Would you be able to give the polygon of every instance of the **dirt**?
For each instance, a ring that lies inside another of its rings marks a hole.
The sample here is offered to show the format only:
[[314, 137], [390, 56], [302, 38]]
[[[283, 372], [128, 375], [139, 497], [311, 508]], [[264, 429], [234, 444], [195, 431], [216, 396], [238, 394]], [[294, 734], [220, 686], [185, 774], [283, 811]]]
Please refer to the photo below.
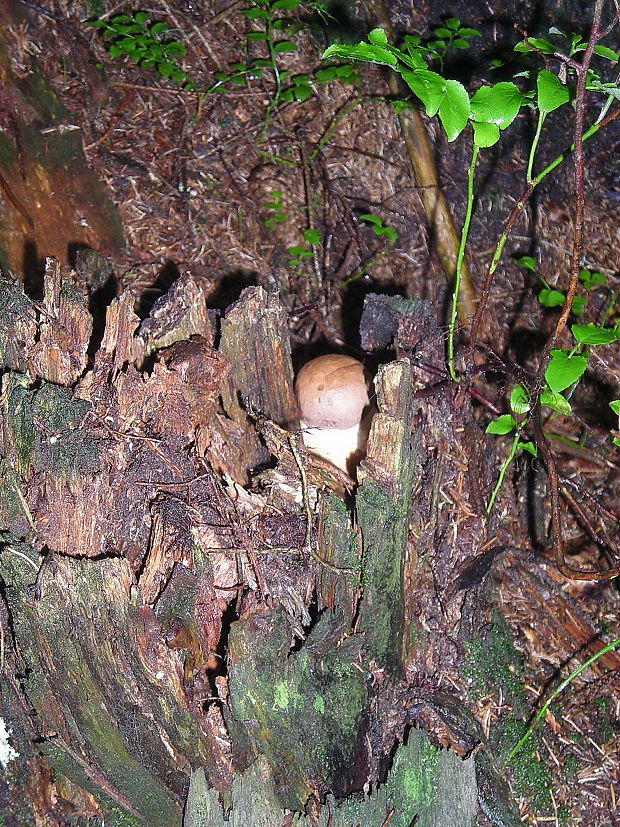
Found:
[[[62, 123], [78, 126], [84, 157], [114, 203], [122, 222], [126, 247], [118, 250], [104, 224], [82, 242], [112, 255], [114, 274], [108, 297], [130, 285], [142, 316], [182, 273], [210, 286], [211, 307], [222, 311], [251, 283], [278, 291], [288, 310], [295, 363], [331, 348], [362, 355], [358, 330], [364, 296], [375, 293], [430, 299], [443, 324], [449, 292], [392, 105], [386, 101], [386, 76], [378, 67], [359, 68], [359, 83], [315, 84], [312, 95], [304, 102], [283, 102], [265, 118], [274, 92], [270, 73], [201, 98], [123, 57], [111, 59], [101, 35], [87, 23], [94, 16], [109, 17], [122, 10], [118, 4], [42, 0], [43, 6], [21, 0], [2, 8], [11, 74], [17, 83], [39, 70], [66, 110]], [[497, 598], [524, 661], [522, 710], [506, 697], [500, 684], [480, 692], [476, 712], [486, 732], [512, 714], [527, 719], [570, 671], [619, 633], [620, 606], [614, 582], [567, 582], [545, 558], [548, 489], [541, 461], [524, 455], [511, 467], [498, 505], [513, 545], [492, 569]], [[540, 798], [535, 782], [514, 774], [514, 795], [527, 824], [613, 825], [620, 771], [619, 661], [612, 652], [574, 680], [546, 717], [539, 757], [550, 773], [552, 794]], [[575, 210], [573, 167], [569, 160], [543, 183], [515, 226], [493, 287], [481, 343], [500, 359], [531, 371], [557, 314], [538, 303], [539, 277], [515, 263], [515, 255], [536, 255], [539, 275], [559, 288], [566, 285]], [[618, 453], [608, 436], [615, 423], [607, 402], [620, 397], [619, 343], [600, 350], [573, 399], [575, 417], [553, 417], [545, 427], [572, 444], [556, 443], [563, 478], [576, 482], [580, 503], [592, 498], [607, 510], [595, 518], [615, 543], [616, 555], [590, 540], [583, 518], [566, 509], [564, 527], [573, 565], [601, 569], [618, 563]], [[483, 33], [473, 48], [447, 60], [445, 73], [475, 87], [484, 79], [510, 79], [515, 65], [511, 48], [521, 31], [544, 37], [549, 24], [587, 35], [591, 4], [546, 3], [543, 10], [529, 1], [509, 5], [501, 2], [389, 4], [395, 30], [426, 36], [447, 12]], [[620, 261], [620, 131], [617, 121], [587, 144], [584, 267], [605, 274], [609, 289], [594, 289], [581, 323], [599, 322], [609, 305], [608, 325], [616, 319]], [[178, 61], [200, 89], [210, 88], [216, 72], [243, 58], [244, 33], [260, 26], [242, 15], [245, 3], [155, 1], [147, 5], [126, 4], [166, 23], [187, 51]], [[524, 171], [535, 122], [526, 110], [498, 147], [486, 152], [479, 164], [469, 260], [476, 289], [480, 290], [501, 227], [524, 186]], [[360, 3], [333, 6], [326, 32], [313, 10], [292, 13], [304, 26], [293, 37], [298, 49], [278, 61], [295, 75], [320, 69], [322, 51], [335, 36], [360, 40], [366, 27]], [[433, 120], [428, 123], [440, 178], [459, 227], [463, 219], [469, 146], [463, 138], [449, 145]], [[538, 170], [571, 142], [570, 108], [550, 116], [536, 161]], [[478, 386], [478, 419], [484, 427], [496, 411], [506, 411], [507, 376], [488, 372]], [[71, 222], [85, 179], [81, 173], [63, 178], [48, 195], [51, 210], [68, 193], [64, 216]], [[55, 246], [43, 234], [34, 240], [38, 256], [55, 254], [73, 267], [76, 235]], [[36, 285], [41, 262], [13, 253], [12, 270]], [[303, 230], [316, 229], [322, 241], [295, 265], [288, 248], [304, 245]], [[362, 216], [371, 213], [397, 232], [395, 242], [376, 232]], [[8, 219], [25, 220], [3, 190]], [[427, 383], [445, 377], [444, 365], [435, 363]], [[508, 442], [497, 440], [497, 467], [507, 455]], [[499, 56], [507, 62], [492, 76], [488, 63]], [[587, 118], [597, 112], [594, 98], [588, 102]], [[262, 43], [254, 42], [250, 54], [261, 55]], [[472, 685], [485, 679], [472, 668]]]

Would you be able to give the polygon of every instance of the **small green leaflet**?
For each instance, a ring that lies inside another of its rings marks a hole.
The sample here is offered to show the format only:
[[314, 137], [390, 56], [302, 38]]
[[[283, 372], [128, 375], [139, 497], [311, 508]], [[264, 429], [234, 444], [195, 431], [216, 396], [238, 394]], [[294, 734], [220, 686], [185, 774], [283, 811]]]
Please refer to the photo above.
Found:
[[402, 70], [401, 74], [404, 80], [425, 106], [425, 110], [428, 117], [433, 117], [438, 111], [446, 92], [446, 81], [438, 74], [427, 69], [420, 69], [414, 71]]
[[500, 137], [500, 132], [498, 127], [494, 124], [485, 123], [473, 121], [472, 125], [474, 136], [474, 141], [477, 146], [483, 148], [492, 146], [497, 143]]
[[619, 338], [618, 331], [614, 328], [609, 328], [599, 327], [591, 323], [584, 325], [574, 324], [571, 329], [574, 336], [577, 341], [583, 344], [594, 345], [601, 345], [610, 343]]
[[570, 405], [566, 399], [559, 393], [553, 391], [549, 388], [544, 388], [541, 394], [540, 401], [541, 405], [548, 407], [557, 412], [569, 416], [573, 413]]
[[548, 41], [542, 38], [534, 38], [530, 37], [523, 41], [516, 44], [513, 51], [522, 52], [528, 52], [536, 49], [546, 54], [552, 54], [556, 51], [556, 47]]
[[539, 302], [544, 306], [548, 308], [559, 307], [563, 307], [565, 300], [564, 294], [560, 291], [548, 288], [543, 288], [538, 295]]
[[256, 7], [245, 9], [241, 11], [247, 19], [269, 18], [269, 12], [267, 9], [263, 9]]
[[568, 87], [562, 84], [556, 75], [546, 70], [543, 70], [538, 73], [537, 82], [537, 100], [539, 109], [542, 115], [546, 115], [568, 102], [570, 96]]
[[523, 95], [515, 84], [511, 82], [501, 82], [491, 86], [483, 86], [471, 97], [471, 117], [473, 121], [490, 124], [494, 124], [501, 130], [506, 129], [514, 120], [523, 102]]
[[534, 257], [525, 255], [520, 257], [516, 258], [516, 262], [525, 268], [533, 272], [536, 272], [537, 266], [536, 260]]
[[471, 110], [469, 97], [463, 85], [457, 81], [453, 80], [446, 80], [446, 92], [444, 98], [439, 107], [439, 117], [446, 132], [448, 142], [454, 141], [463, 130], [467, 124]]
[[486, 429], [486, 433], [501, 435], [507, 434], [514, 430], [516, 426], [516, 422], [512, 415], [504, 414], [496, 418], [496, 419], [489, 423]]
[[381, 46], [385, 46], [389, 45], [386, 33], [384, 29], [380, 28], [374, 28], [368, 35], [368, 41], [375, 45]]
[[521, 385], [517, 383], [512, 390], [510, 397], [510, 406], [512, 411], [518, 414], [524, 414], [529, 411], [531, 406], [530, 404], [529, 395], [526, 389]]
[[333, 44], [322, 54], [322, 60], [331, 57], [335, 57], [347, 60], [358, 60], [396, 67], [398, 62], [396, 56], [386, 49], [375, 45], [361, 42], [357, 45], [339, 44]]
[[613, 50], [604, 46], [598, 45], [594, 47], [594, 52], [600, 56], [604, 57], [614, 62], [618, 62], [619, 58], [619, 54]]
[[321, 242], [321, 235], [318, 230], [313, 228], [309, 228], [303, 231], [304, 240], [310, 244], [317, 244]]
[[587, 302], [587, 297], [575, 296], [572, 303], [571, 310], [573, 314], [577, 316], [582, 314], [585, 309]]
[[368, 222], [374, 226], [372, 226], [373, 232], [377, 235], [385, 235], [390, 241], [395, 242], [397, 239], [397, 232], [391, 227], [383, 224], [383, 222], [381, 218], [373, 214], [365, 214], [360, 216], [361, 219]]
[[600, 272], [594, 271], [594, 272], [588, 269], [583, 269], [579, 271], [579, 279], [584, 285], [585, 289], [589, 290], [598, 285], [604, 285], [606, 282], [606, 276]]
[[297, 49], [297, 45], [292, 41], [288, 40], [276, 41], [273, 46], [274, 52], [279, 53], [295, 51]]
[[579, 379], [585, 371], [587, 366], [587, 358], [580, 355], [575, 355], [571, 356], [563, 350], [552, 350], [550, 362], [545, 372], [545, 378], [551, 390], [559, 393], [564, 390]]

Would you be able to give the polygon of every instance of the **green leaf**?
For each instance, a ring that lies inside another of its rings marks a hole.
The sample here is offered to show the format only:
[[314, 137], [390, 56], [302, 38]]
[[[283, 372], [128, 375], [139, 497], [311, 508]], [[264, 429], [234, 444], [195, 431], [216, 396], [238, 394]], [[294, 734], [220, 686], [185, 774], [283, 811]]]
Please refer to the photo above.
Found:
[[378, 233], [384, 235], [393, 243], [397, 240], [398, 236], [397, 231], [393, 228], [389, 226], [384, 226], [378, 230]]
[[528, 452], [535, 457], [539, 455], [536, 447], [534, 443], [530, 441], [519, 441], [517, 447], [517, 448]]
[[483, 86], [471, 97], [471, 116], [474, 121], [494, 124], [502, 130], [507, 128], [512, 122], [518, 113], [523, 101], [523, 95], [515, 84], [511, 82], [501, 82], [491, 86]]
[[520, 384], [514, 386], [511, 392], [510, 399], [510, 407], [513, 412], [519, 414], [524, 414], [528, 412], [531, 406], [530, 403], [529, 394], [525, 387]]
[[387, 35], [384, 29], [380, 28], [375, 28], [369, 32], [368, 37], [369, 42], [375, 45], [381, 46], [385, 46], [389, 45]]
[[288, 254], [292, 256], [307, 257], [312, 255], [312, 253], [308, 251], [306, 247], [302, 245], [297, 245], [287, 248]]
[[481, 32], [479, 30], [472, 28], [461, 28], [457, 31], [459, 36], [465, 38], [469, 38], [477, 36], [481, 36]]
[[528, 52], [536, 50], [536, 49], [546, 54], [552, 54], [556, 51], [556, 47], [553, 44], [546, 40], [541, 38], [535, 38], [529, 37], [526, 42], [525, 40], [516, 44], [514, 50], [518, 52]]
[[575, 296], [572, 301], [571, 310], [574, 315], [577, 316], [581, 315], [584, 311], [587, 304], [587, 298], [580, 296]]
[[606, 276], [599, 272], [593, 272], [588, 269], [583, 269], [579, 271], [579, 279], [588, 291], [597, 285], [604, 285], [606, 282]]
[[566, 399], [559, 393], [553, 391], [548, 387], [543, 389], [540, 399], [541, 404], [561, 414], [569, 416], [573, 413], [570, 405]]
[[150, 26], [150, 32], [154, 34], [160, 34], [168, 30], [168, 27], [165, 22], [159, 21], [154, 23], [154, 24]]
[[544, 306], [548, 308], [563, 307], [565, 302], [565, 297], [562, 292], [554, 289], [544, 288], [538, 293], [538, 301]]
[[550, 362], [545, 372], [545, 378], [549, 386], [552, 391], [561, 392], [578, 380], [586, 370], [587, 364], [587, 359], [585, 356], [577, 355], [570, 356], [566, 351], [560, 350], [552, 350]]
[[305, 84], [295, 84], [284, 91], [283, 97], [287, 100], [293, 100], [299, 102], [303, 102], [313, 95], [313, 89], [309, 84]]
[[486, 429], [486, 433], [501, 435], [509, 433], [516, 428], [516, 422], [512, 415], [505, 414], [497, 417], [498, 418], [489, 423]]
[[609, 328], [599, 327], [592, 323], [585, 325], [574, 324], [571, 328], [573, 335], [577, 341], [583, 344], [592, 345], [596, 346], [610, 343], [615, 341], [619, 338], [614, 328]]
[[176, 83], [180, 83], [184, 81], [187, 77], [187, 73], [181, 69], [175, 68], [171, 75], [171, 80]]
[[303, 231], [304, 240], [310, 244], [317, 244], [321, 242], [321, 235], [319, 231], [313, 228], [309, 228]]
[[162, 46], [162, 50], [167, 54], [184, 55], [186, 51], [185, 46], [181, 43], [177, 41], [173, 41]]
[[539, 109], [544, 116], [568, 102], [570, 95], [568, 87], [562, 84], [558, 77], [547, 70], [543, 70], [538, 73], [537, 82], [537, 101]]
[[467, 125], [470, 113], [470, 99], [463, 85], [457, 81], [449, 79], [446, 83], [446, 92], [439, 108], [439, 118], [446, 132], [448, 142], [454, 141]]
[[472, 123], [474, 138], [474, 142], [477, 146], [482, 148], [492, 146], [497, 143], [500, 137], [500, 133], [499, 129], [495, 124], [481, 123], [474, 121]]
[[298, 50], [297, 44], [290, 40], [281, 40], [273, 44], [274, 52], [279, 53], [290, 52]]
[[437, 113], [446, 93], [446, 81], [438, 74], [427, 69], [419, 69], [414, 71], [402, 70], [401, 75], [407, 84], [421, 101], [424, 105], [427, 116], [432, 117]]
[[453, 32], [446, 28], [440, 27], [434, 29], [434, 36], [440, 38], [449, 38], [453, 36]]
[[257, 7], [245, 9], [242, 12], [246, 18], [252, 20], [252, 19], [267, 18], [270, 16], [270, 12], [266, 9], [262, 9]]
[[620, 447], [620, 438], [616, 437], [614, 437], [612, 441], [614, 442], [612, 443], [618, 447]]
[[619, 58], [619, 54], [613, 50], [607, 47], [598, 45], [594, 47], [594, 52], [599, 55], [613, 62], [618, 62]]
[[144, 23], [148, 21], [149, 17], [148, 13], [144, 11], [138, 11], [134, 16], [135, 21], [140, 24]]
[[392, 242], [396, 241], [398, 236], [396, 231], [391, 227], [384, 225], [381, 218], [373, 214], [365, 214], [360, 216], [360, 218], [372, 224], [373, 232], [377, 235], [384, 235]]
[[360, 215], [360, 219], [368, 222], [377, 226], [382, 226], [382, 220], [377, 216], [373, 214], [364, 214]]
[[456, 48], [464, 50], [470, 48], [470, 45], [467, 40], [460, 38], [456, 38], [452, 41], [451, 45]]
[[456, 30], [459, 29], [461, 21], [457, 18], [453, 17], [445, 20], [445, 25], [450, 29]]
[[300, 4], [301, 0], [275, 0], [271, 5], [271, 9], [274, 10], [282, 9], [287, 10], [291, 10], [297, 8]]
[[601, 83], [597, 80], [595, 80], [586, 84], [586, 88], [589, 90], [594, 90], [612, 96], [618, 100], [620, 100], [620, 87], [614, 83]]
[[169, 62], [161, 62], [157, 64], [157, 68], [159, 73], [162, 77], [167, 78], [171, 76], [175, 68], [173, 64]]
[[357, 78], [357, 74], [351, 64], [346, 64], [344, 65], [327, 67], [325, 68], [316, 70], [314, 76], [317, 81], [322, 83], [337, 79], [344, 81], [350, 80]]
[[537, 267], [537, 263], [535, 257], [523, 255], [515, 259], [518, 264], [531, 271], [536, 273]]
[[335, 57], [347, 60], [355, 60], [396, 67], [398, 62], [396, 56], [386, 49], [382, 47], [362, 42], [357, 45], [341, 44], [333, 44], [322, 54], [322, 60], [331, 57]]
[[248, 32], [245, 36], [248, 41], [265, 41], [269, 39], [268, 33], [263, 32]]
[[616, 414], [620, 416], [620, 399], [618, 400], [614, 400], [609, 403], [609, 405]]

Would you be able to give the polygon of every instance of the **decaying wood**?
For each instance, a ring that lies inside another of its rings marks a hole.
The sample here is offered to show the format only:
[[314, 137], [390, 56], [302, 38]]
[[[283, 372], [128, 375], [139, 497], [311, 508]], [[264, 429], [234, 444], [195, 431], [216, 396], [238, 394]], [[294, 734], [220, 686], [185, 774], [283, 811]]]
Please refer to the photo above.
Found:
[[293, 371], [286, 315], [276, 293], [268, 293], [261, 287], [245, 289], [240, 300], [231, 307], [222, 323], [220, 350], [232, 366], [229, 386], [223, 390], [224, 407], [228, 414], [235, 419], [246, 420], [248, 409], [268, 418], [280, 425], [294, 428], [298, 421], [298, 413], [293, 391]]
[[[46, 791], [24, 803], [24, 784], [0, 786], [6, 806], [16, 808], [19, 795], [23, 823], [63, 824], [59, 794], [89, 796], [89, 812], [102, 816], [115, 807], [154, 827], [186, 825], [253, 824], [364, 825], [470, 825], [478, 795], [510, 824], [510, 805], [481, 731], [456, 691], [437, 687], [437, 675], [457, 675], [465, 641], [488, 617], [483, 585], [500, 554], [483, 555], [506, 541], [500, 525], [486, 519], [482, 494], [490, 484], [484, 437], [448, 393], [416, 397], [415, 388], [436, 341], [428, 308], [416, 301], [369, 299], [362, 332], [369, 341], [386, 338], [404, 358], [381, 367], [376, 380], [377, 408], [357, 484], [305, 450], [293, 427], [296, 418], [285, 316], [275, 296], [253, 287], [228, 311], [219, 351], [214, 349], [204, 297], [191, 278], [183, 279], [159, 305], [152, 323], [139, 323], [128, 292], [111, 303], [100, 348], [84, 370], [90, 325], [57, 321], [72, 312], [58, 300], [59, 270], [49, 266], [44, 309], [25, 298], [18, 284], [6, 281], [5, 306], [18, 310], [17, 329], [44, 328], [54, 382], [31, 374], [44, 352], [34, 337], [4, 350], [1, 443], [3, 483], [1, 494], [4, 669], [10, 679], [1, 710], [15, 744], [13, 761], [33, 765], [32, 780]], [[247, 437], [278, 468], [253, 476], [254, 454], [234, 446]], [[58, 360], [51, 343], [70, 330], [75, 342], [74, 361]], [[220, 396], [238, 412], [237, 423], [220, 407]]]

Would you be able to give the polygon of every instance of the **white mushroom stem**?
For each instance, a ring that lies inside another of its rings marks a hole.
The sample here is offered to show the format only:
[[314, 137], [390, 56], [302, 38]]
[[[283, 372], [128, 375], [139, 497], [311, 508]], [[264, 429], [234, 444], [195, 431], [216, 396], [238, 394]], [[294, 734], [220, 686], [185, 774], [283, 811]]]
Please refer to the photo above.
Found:
[[371, 380], [368, 373], [360, 362], [350, 357], [336, 354], [319, 357], [309, 362], [299, 372], [296, 382], [296, 393], [299, 406], [303, 441], [309, 449], [353, 476], [356, 466], [364, 454], [370, 425], [370, 396]]
[[365, 450], [365, 439], [361, 438], [360, 425], [355, 425], [347, 429], [324, 429], [307, 427], [302, 421], [301, 425], [303, 441], [307, 448], [347, 472], [362, 458]]

